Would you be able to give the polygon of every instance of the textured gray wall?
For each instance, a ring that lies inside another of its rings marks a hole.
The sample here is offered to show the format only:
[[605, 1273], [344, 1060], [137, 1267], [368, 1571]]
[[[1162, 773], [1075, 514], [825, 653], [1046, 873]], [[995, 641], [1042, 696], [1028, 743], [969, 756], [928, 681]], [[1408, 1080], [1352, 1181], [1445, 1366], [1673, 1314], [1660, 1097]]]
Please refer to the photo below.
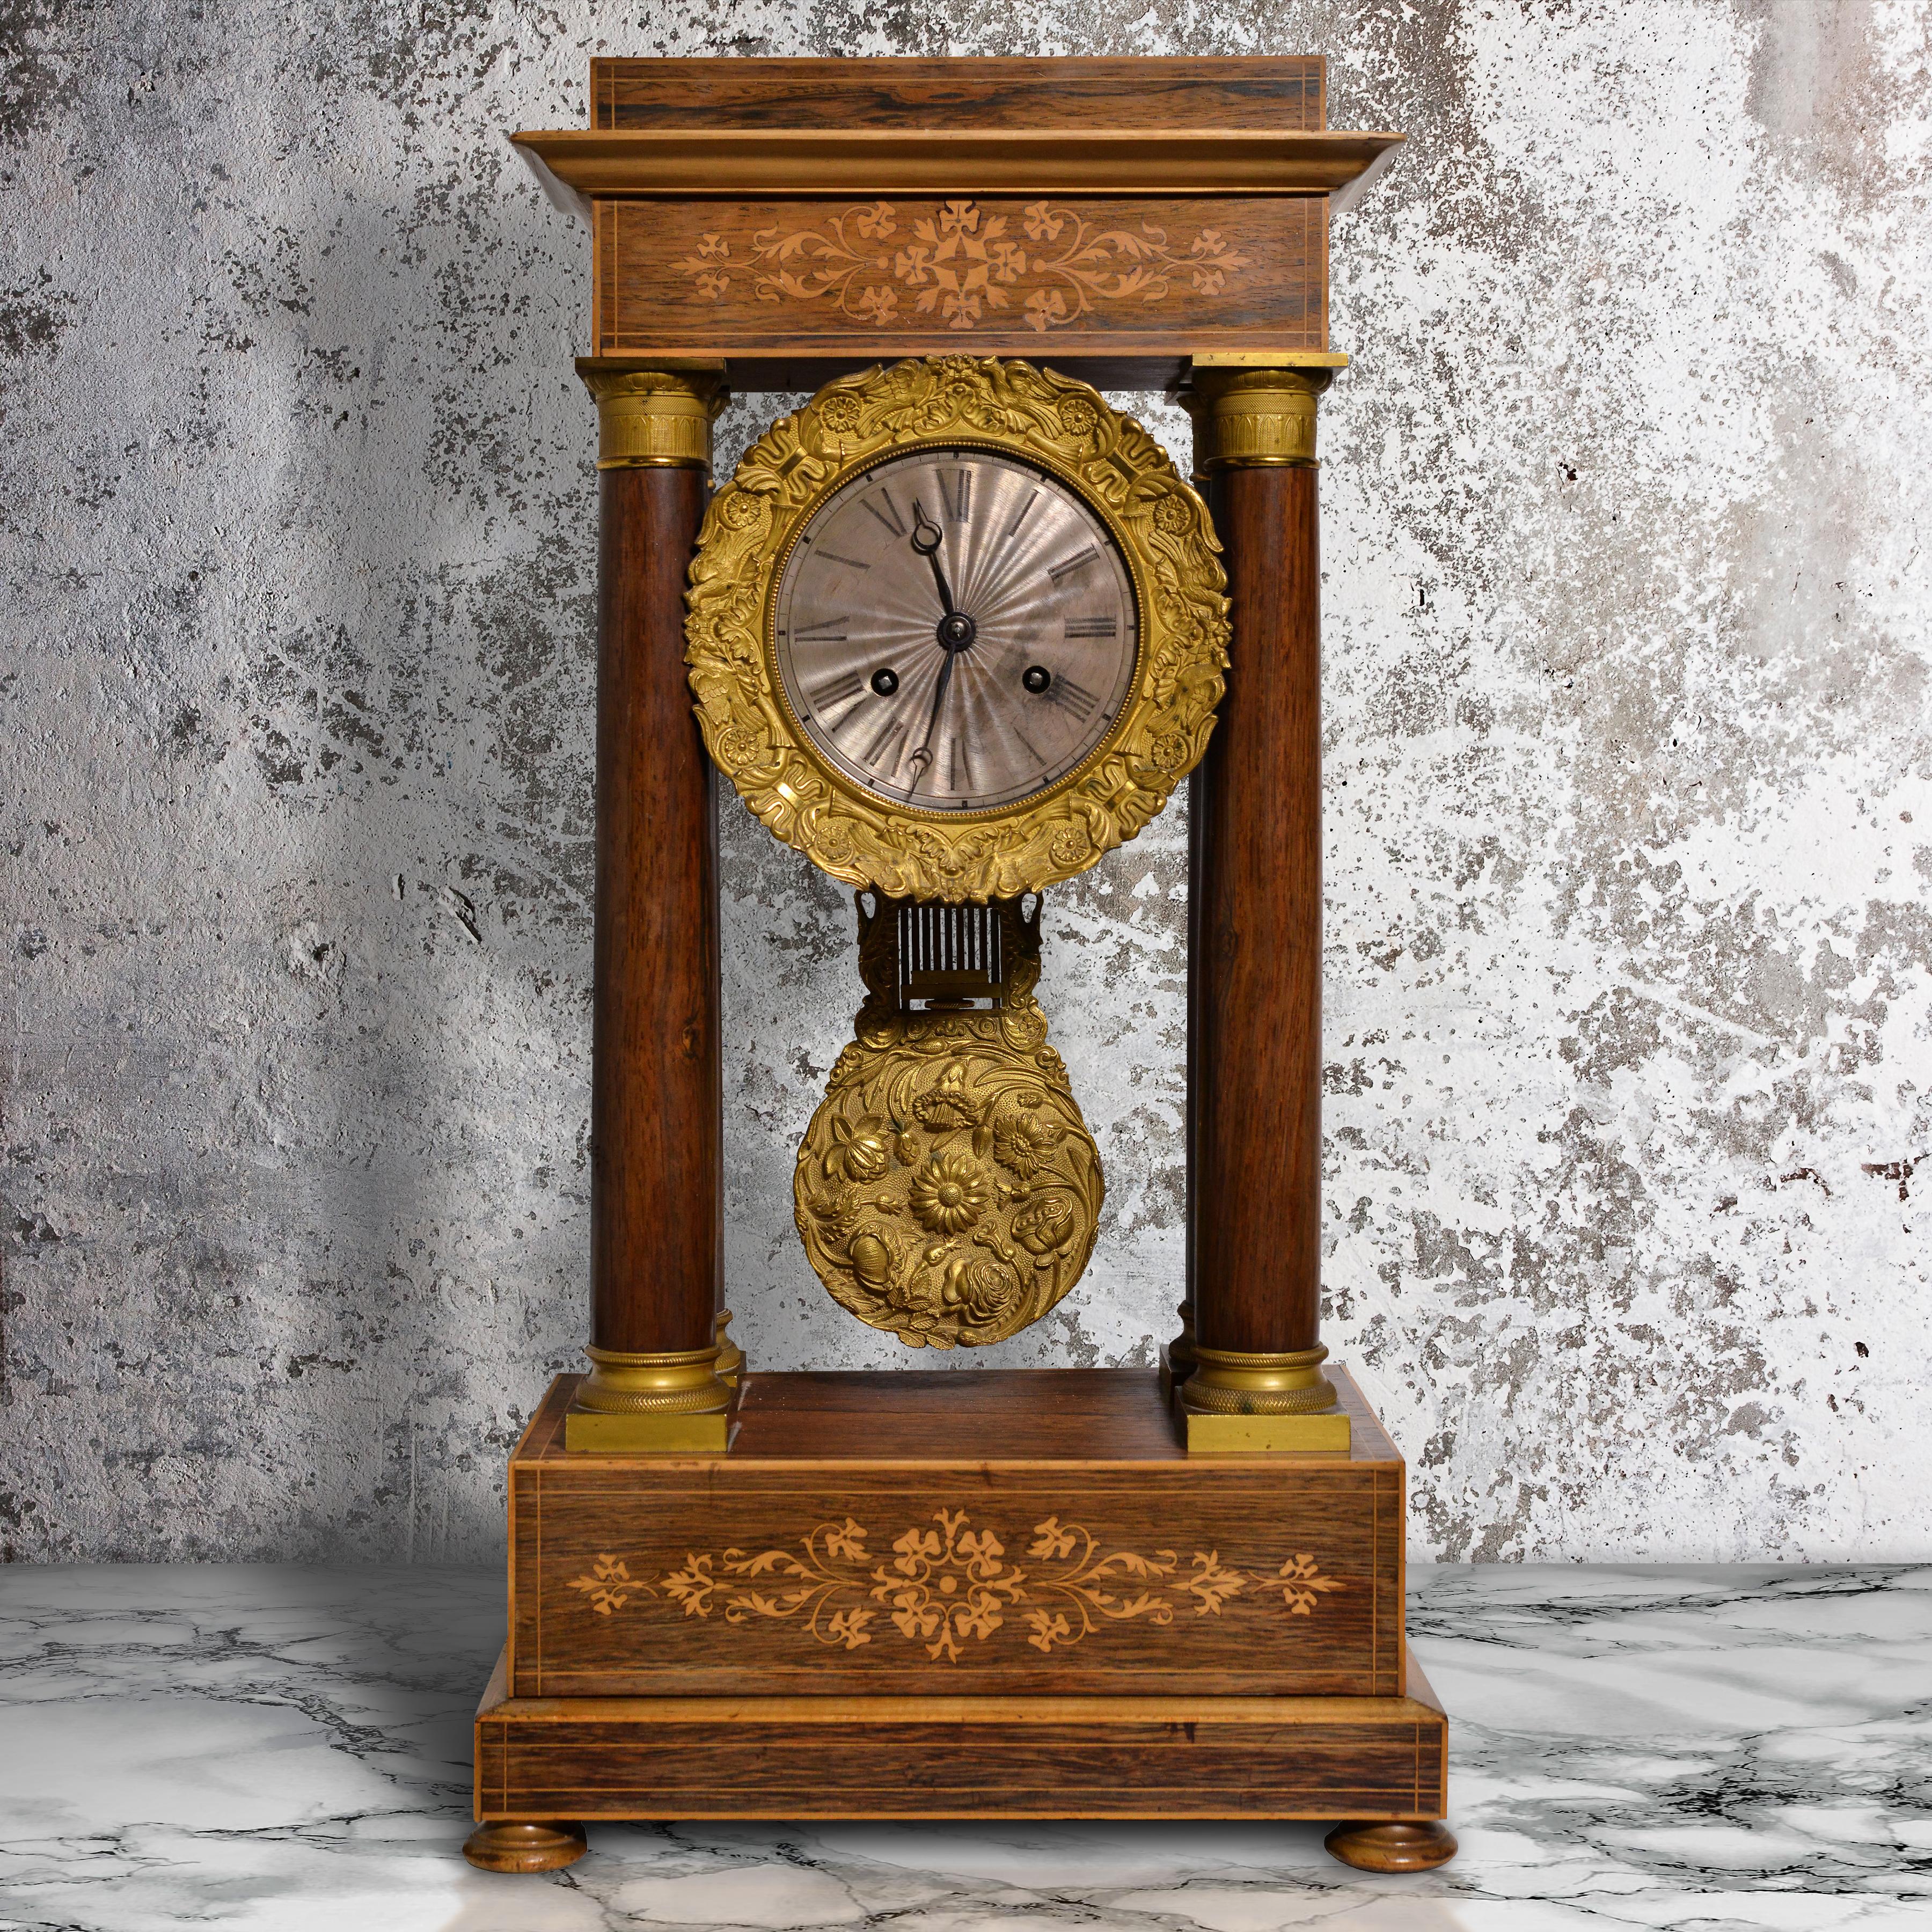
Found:
[[[1336, 223], [1335, 338], [1359, 358], [1327, 405], [1329, 1334], [1412, 1456], [1417, 1552], [1453, 1556], [1924, 1556], [1925, 1370], [1932, 1140], [1932, 742], [1928, 742], [1928, 12], [1924, 0], [1579, 0], [1573, 5], [980, 6], [510, 9], [0, 0], [0, 148], [4, 926], [10, 936], [0, 1539], [10, 1556], [472, 1556], [498, 1546], [505, 1451], [584, 1329], [590, 848], [591, 418], [568, 366], [584, 326], [586, 245], [504, 145], [508, 128], [580, 124], [590, 53], [1325, 52], [1336, 124], [1406, 128], [1413, 145], [1363, 212]], [[1044, 998], [1111, 1168], [1109, 1214], [1088, 1280], [1003, 1361], [1142, 1361], [1168, 1329], [1180, 1259], [1184, 832], [1179, 814], [1052, 902]], [[730, 1291], [744, 1343], [768, 1367], [894, 1359], [818, 1290], [789, 1229], [790, 1153], [856, 1003], [846, 900], [731, 807], [726, 829]], [[729, 453], [754, 433], [757, 404], [732, 410]]]

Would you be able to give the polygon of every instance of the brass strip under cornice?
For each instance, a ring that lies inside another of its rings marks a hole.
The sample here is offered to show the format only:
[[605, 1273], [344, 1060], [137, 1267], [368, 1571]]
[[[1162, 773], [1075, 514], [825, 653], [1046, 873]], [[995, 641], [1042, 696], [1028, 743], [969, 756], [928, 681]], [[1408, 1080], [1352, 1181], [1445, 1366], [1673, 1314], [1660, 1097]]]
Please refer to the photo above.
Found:
[[1118, 196], [1274, 196], [1340, 193], [1362, 184], [1405, 137], [1388, 132], [1282, 132], [1268, 130], [781, 129], [764, 128], [519, 131], [512, 138], [568, 187], [590, 196], [755, 197], [904, 194], [964, 196], [997, 194]]

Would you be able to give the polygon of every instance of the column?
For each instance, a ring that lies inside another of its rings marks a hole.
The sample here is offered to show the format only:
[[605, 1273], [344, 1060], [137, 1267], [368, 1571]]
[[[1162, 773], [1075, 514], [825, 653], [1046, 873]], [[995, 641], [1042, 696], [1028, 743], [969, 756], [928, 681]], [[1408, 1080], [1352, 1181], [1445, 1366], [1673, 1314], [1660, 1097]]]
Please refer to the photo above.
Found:
[[[1190, 926], [1190, 1279], [1194, 1364], [1180, 1388], [1190, 1450], [1346, 1449], [1348, 1424], [1320, 1366], [1321, 997], [1322, 929], [1316, 406], [1331, 367], [1197, 368], [1186, 400], [1196, 425], [1197, 459], [1227, 560], [1232, 602], [1231, 665], [1213, 739], [1192, 781]], [[1178, 1381], [1186, 1350], [1171, 1351]]]
[[595, 937], [592, 1084], [592, 1369], [566, 1422], [571, 1450], [722, 1453], [733, 1390], [718, 1375], [722, 1222], [720, 964], [714, 775], [694, 719], [684, 657], [684, 588], [707, 496], [712, 419], [724, 398], [720, 372], [651, 370], [613, 360], [585, 358], [578, 365], [600, 413]]

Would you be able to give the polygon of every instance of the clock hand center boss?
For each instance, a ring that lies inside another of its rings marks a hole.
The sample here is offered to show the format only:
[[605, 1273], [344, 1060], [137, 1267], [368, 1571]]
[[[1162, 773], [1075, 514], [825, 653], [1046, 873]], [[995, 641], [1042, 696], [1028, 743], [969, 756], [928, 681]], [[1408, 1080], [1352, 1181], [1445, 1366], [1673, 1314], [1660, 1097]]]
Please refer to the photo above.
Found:
[[1099, 1158], [1036, 1001], [1042, 893], [1138, 833], [1204, 751], [1228, 660], [1226, 585], [1207, 509], [1150, 436], [1084, 384], [1022, 362], [950, 357], [915, 360], [836, 380], [758, 441], [709, 506], [690, 577], [686, 656], [700, 725], [711, 756], [770, 830], [856, 890], [864, 1002], [797, 1154], [794, 1219], [814, 1271], [842, 1306], [913, 1346], [980, 1346], [1006, 1338], [1045, 1315], [1076, 1282], [1091, 1254], [1105, 1190]]

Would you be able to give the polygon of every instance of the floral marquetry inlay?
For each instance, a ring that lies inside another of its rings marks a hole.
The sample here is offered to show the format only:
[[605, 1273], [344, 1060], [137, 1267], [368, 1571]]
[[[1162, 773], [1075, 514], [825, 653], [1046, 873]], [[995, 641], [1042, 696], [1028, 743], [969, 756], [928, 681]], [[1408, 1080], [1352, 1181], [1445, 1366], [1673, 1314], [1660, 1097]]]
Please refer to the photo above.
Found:
[[[1043, 1654], [1078, 1643], [1108, 1623], [1172, 1624], [1178, 1611], [1216, 1617], [1238, 1599], [1258, 1612], [1269, 1606], [1277, 1590], [1287, 1615], [1310, 1616], [1322, 1595], [1346, 1588], [1307, 1552], [1290, 1554], [1272, 1574], [1248, 1572], [1222, 1564], [1217, 1551], [1195, 1552], [1184, 1567], [1176, 1550], [1108, 1550], [1083, 1526], [1063, 1524], [1055, 1514], [1036, 1524], [1022, 1551], [1014, 1552], [994, 1529], [974, 1528], [968, 1512], [940, 1508], [926, 1523], [905, 1528], [885, 1553], [869, 1548], [870, 1531], [852, 1518], [818, 1526], [794, 1548], [688, 1554], [684, 1564], [661, 1578], [662, 1593], [689, 1617], [742, 1625], [761, 1619], [790, 1622], [820, 1643], [852, 1652], [890, 1632], [922, 1648], [928, 1660], [953, 1663], [1005, 1630]], [[571, 1580], [602, 1616], [623, 1606], [622, 1590], [658, 1591], [632, 1582], [625, 1562], [601, 1553], [591, 1574]]]
[[590, 1572], [569, 1580], [569, 1588], [584, 1592], [595, 1613], [607, 1617], [623, 1606], [634, 1593], [655, 1594], [650, 1586], [632, 1578], [626, 1563], [607, 1554], [599, 1554]]
[[704, 232], [692, 254], [670, 265], [704, 301], [722, 302], [742, 279], [760, 302], [831, 305], [850, 322], [880, 328], [933, 316], [954, 330], [971, 331], [984, 319], [1018, 320], [1040, 334], [1076, 321], [1102, 303], [1158, 304], [1216, 294], [1250, 264], [1215, 228], [1204, 227], [1184, 238], [1150, 222], [1111, 228], [1089, 222], [1073, 209], [1041, 200], [1015, 215], [992, 212], [968, 199], [938, 203], [929, 214], [882, 201], [854, 207], [803, 227], [759, 230], [737, 246], [723, 232]]

